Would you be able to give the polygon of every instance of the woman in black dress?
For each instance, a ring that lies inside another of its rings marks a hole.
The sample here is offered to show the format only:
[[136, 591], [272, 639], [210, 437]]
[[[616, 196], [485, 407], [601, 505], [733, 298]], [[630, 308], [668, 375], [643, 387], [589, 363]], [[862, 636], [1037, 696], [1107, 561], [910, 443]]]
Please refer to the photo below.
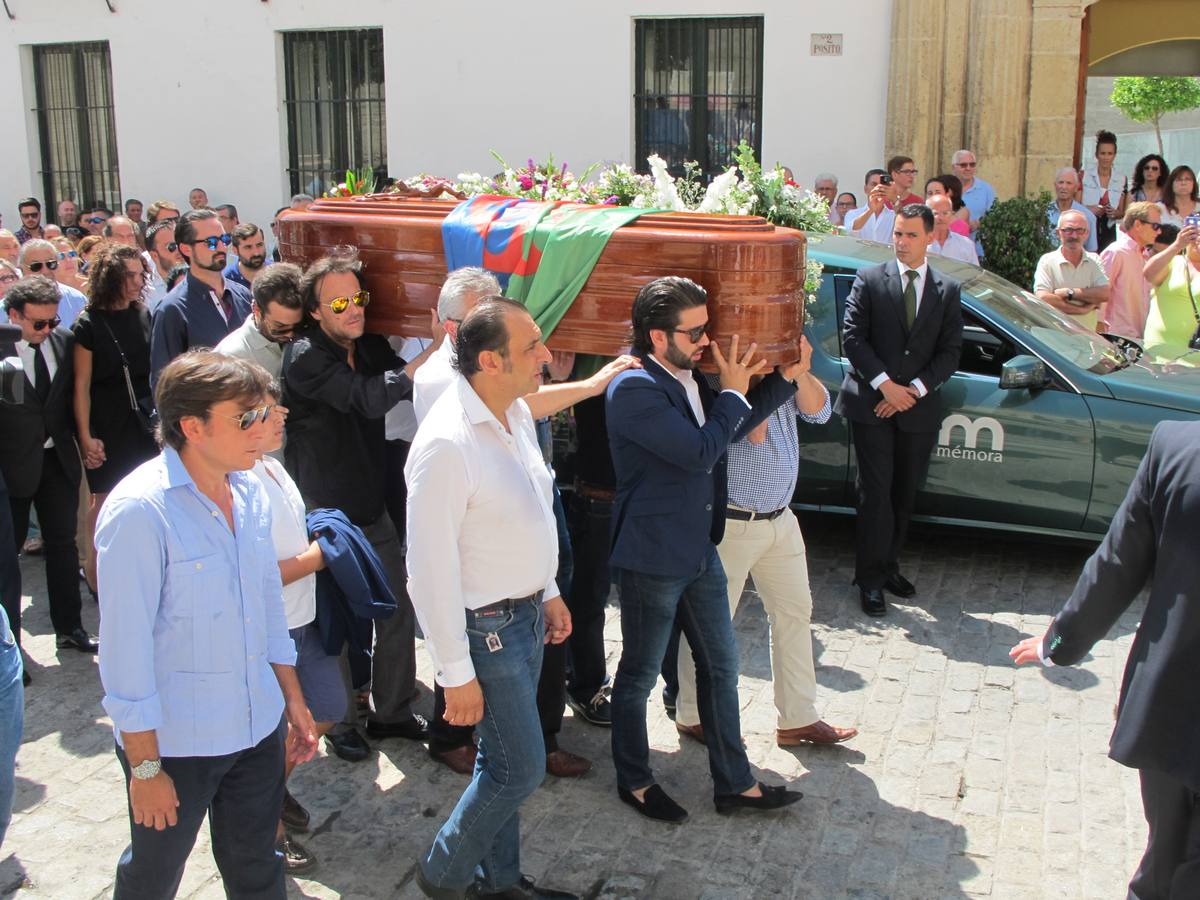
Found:
[[124, 476], [159, 452], [145, 412], [151, 408], [149, 383], [151, 316], [140, 299], [148, 274], [145, 259], [137, 248], [105, 242], [95, 253], [89, 275], [89, 303], [73, 325], [75, 378], [74, 413], [91, 496], [87, 522], [88, 550], [84, 574], [94, 593], [96, 582], [94, 530], [100, 508], [109, 493]]

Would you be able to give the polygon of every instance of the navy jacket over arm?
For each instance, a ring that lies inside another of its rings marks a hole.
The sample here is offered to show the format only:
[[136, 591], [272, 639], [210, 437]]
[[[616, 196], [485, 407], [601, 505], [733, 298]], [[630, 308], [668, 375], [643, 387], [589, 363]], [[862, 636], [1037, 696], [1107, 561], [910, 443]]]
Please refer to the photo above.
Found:
[[1197, 577], [1196, 552], [1200, 518], [1200, 422], [1167, 422], [1157, 425], [1136, 476], [1101, 545], [1086, 564], [1073, 593], [1048, 630], [1042, 649], [1056, 665], [1072, 665], [1083, 659], [1095, 643], [1108, 632], [1148, 583], [1152, 582], [1149, 599], [1134, 638], [1123, 677], [1116, 724], [1110, 743], [1110, 757], [1132, 768], [1157, 770], [1200, 792], [1200, 582]]
[[306, 517], [307, 530], [321, 548], [326, 567], [317, 574], [316, 592], [317, 612], [316, 621], [325, 651], [331, 655], [339, 655], [345, 642], [349, 642], [352, 679], [356, 687], [367, 682], [370, 676], [369, 658], [372, 645], [372, 619], [390, 618], [395, 613], [397, 604], [381, 562], [365, 535], [338, 510], [322, 508], [310, 511]]
[[706, 418], [703, 428], [696, 421], [682, 384], [655, 361], [642, 356], [643, 368], [625, 370], [608, 385], [606, 405], [608, 437], [617, 480], [612, 517], [612, 548], [610, 565], [655, 575], [682, 577], [697, 574], [711, 543], [719, 543], [724, 532], [727, 491], [726, 452], [731, 441], [754, 427], [794, 394], [795, 386], [777, 374], [769, 375], [746, 396], [752, 408], [731, 392], [714, 393], [703, 377], [696, 377]]

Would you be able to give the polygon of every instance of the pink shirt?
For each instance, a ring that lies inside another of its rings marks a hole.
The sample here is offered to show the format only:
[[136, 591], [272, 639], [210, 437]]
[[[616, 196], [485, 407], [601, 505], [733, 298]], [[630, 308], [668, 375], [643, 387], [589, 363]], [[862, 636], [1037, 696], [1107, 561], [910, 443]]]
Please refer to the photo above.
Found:
[[1110, 299], [1104, 306], [1099, 318], [1108, 332], [1141, 340], [1150, 308], [1151, 289], [1143, 274], [1145, 259], [1142, 248], [1127, 234], [1121, 231], [1115, 241], [1100, 254], [1101, 263], [1110, 281]]

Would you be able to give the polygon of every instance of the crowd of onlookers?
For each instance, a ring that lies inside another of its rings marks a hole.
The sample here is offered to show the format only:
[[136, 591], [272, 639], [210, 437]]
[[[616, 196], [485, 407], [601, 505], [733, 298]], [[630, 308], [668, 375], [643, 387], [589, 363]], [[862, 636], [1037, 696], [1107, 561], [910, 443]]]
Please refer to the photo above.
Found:
[[[1200, 195], [1195, 172], [1188, 164], [1171, 167], [1159, 153], [1143, 156], [1129, 175], [1115, 171], [1117, 137], [1103, 130], [1096, 135], [1094, 164], [1079, 170], [1067, 165], [1056, 173], [1052, 202], [1046, 213], [1053, 241], [1059, 247], [1041, 259], [1032, 287], [1037, 296], [1088, 329], [1135, 340], [1159, 356], [1177, 357], [1187, 350], [1200, 325], [1200, 309], [1192, 298], [1200, 289]], [[912, 159], [901, 155], [866, 173], [863, 204], [853, 192], [840, 192], [837, 176], [824, 172], [813, 179], [813, 191], [828, 200], [830, 221], [848, 234], [890, 244], [896, 209], [910, 202], [923, 202], [933, 210], [936, 224], [931, 253], [979, 266], [985, 250], [978, 236], [979, 223], [997, 200], [996, 191], [978, 175], [976, 154], [961, 149], [952, 156], [951, 172], [926, 179], [923, 198], [914, 192], [918, 171]]]

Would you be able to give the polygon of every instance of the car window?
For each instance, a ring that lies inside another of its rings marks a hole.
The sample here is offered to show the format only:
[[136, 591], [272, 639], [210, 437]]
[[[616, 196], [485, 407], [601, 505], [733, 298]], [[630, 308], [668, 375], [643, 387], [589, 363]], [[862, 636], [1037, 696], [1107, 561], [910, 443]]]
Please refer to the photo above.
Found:
[[818, 342], [826, 354], [833, 358], [843, 357], [841, 346], [841, 333], [844, 316], [845, 301], [856, 277], [856, 272], [829, 266], [824, 269], [820, 286], [815, 299], [808, 305], [808, 317], [815, 324], [820, 323], [823, 327], [819, 330], [815, 328], [809, 332], [811, 338]]
[[1109, 341], [1025, 291], [991, 273], [982, 270], [962, 284], [962, 293], [971, 297], [981, 306], [991, 310], [1001, 319], [1081, 369], [1102, 375], [1123, 367], [1123, 357]]

